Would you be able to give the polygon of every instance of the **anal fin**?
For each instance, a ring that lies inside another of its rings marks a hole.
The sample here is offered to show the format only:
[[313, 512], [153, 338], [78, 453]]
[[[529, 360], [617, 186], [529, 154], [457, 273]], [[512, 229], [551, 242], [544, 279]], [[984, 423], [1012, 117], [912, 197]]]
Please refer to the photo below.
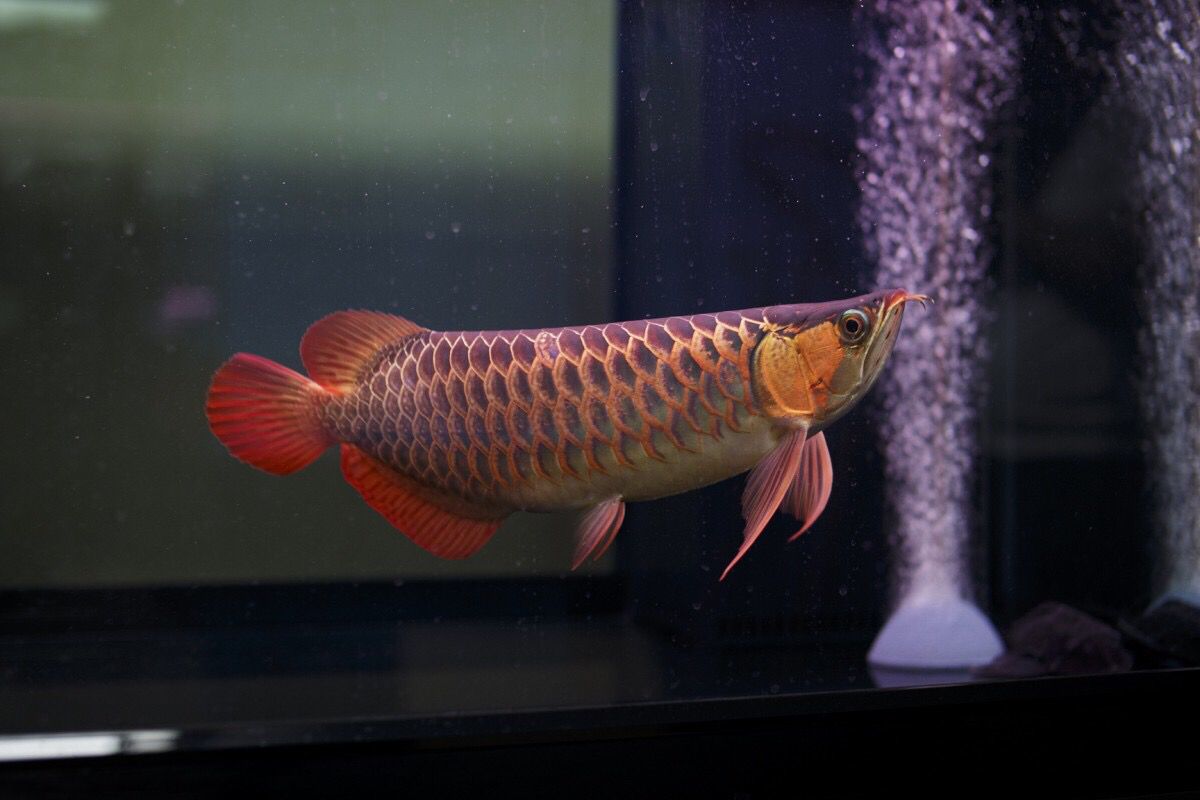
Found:
[[623, 522], [626, 506], [620, 497], [612, 497], [598, 504], [588, 511], [580, 522], [576, 532], [576, 545], [572, 565], [572, 570], [576, 569], [586, 561], [590, 555], [596, 561], [603, 555], [611, 544]]
[[464, 559], [478, 551], [496, 531], [509, 512], [479, 507], [408, 478], [351, 445], [343, 444], [341, 450], [341, 462], [344, 477], [362, 496], [369, 505], [414, 542], [436, 556], [447, 559]]
[[783, 510], [801, 522], [801, 528], [787, 540], [792, 542], [808, 530], [824, 510], [831, 494], [833, 479], [831, 458], [823, 432], [819, 432], [805, 441], [799, 469], [782, 505]]

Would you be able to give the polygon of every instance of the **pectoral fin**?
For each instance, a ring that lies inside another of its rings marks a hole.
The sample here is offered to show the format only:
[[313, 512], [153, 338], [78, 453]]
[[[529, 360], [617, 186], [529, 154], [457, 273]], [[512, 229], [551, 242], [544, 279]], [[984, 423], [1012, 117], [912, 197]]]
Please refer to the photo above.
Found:
[[576, 569], [586, 561], [589, 556], [598, 560], [611, 544], [623, 521], [625, 510], [624, 501], [619, 497], [613, 497], [600, 503], [587, 512], [580, 522], [576, 532], [576, 546], [571, 570]]
[[801, 465], [807, 435], [805, 429], [796, 429], [785, 435], [778, 446], [751, 471], [742, 498], [742, 509], [746, 524], [743, 543], [735, 556], [721, 575], [721, 581], [754, 543], [783, 500], [795, 480]]
[[831, 458], [823, 432], [819, 432], [807, 439], [804, 446], [800, 465], [790, 489], [783, 502], [783, 509], [801, 522], [801, 528], [787, 540], [792, 542], [809, 529], [823, 511], [830, 496], [833, 479]]

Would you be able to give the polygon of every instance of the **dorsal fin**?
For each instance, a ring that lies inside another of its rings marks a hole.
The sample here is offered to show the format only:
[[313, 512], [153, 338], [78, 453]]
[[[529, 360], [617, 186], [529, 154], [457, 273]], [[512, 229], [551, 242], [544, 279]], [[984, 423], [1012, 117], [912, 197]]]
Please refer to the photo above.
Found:
[[301, 358], [310, 377], [324, 388], [343, 393], [351, 391], [357, 384], [363, 370], [382, 347], [427, 330], [402, 317], [379, 312], [361, 310], [338, 311], [321, 319], [308, 328], [301, 341], [300, 348]]

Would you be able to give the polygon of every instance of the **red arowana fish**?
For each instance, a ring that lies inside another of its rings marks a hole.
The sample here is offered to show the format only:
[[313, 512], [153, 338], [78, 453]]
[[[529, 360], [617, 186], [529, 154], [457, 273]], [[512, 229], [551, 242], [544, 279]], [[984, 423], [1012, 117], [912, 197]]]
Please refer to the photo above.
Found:
[[436, 332], [395, 316], [369, 311], [337, 311], [309, 327], [299, 347], [309, 378], [262, 357], [239, 352], [216, 371], [205, 407], [211, 429], [233, 456], [279, 476], [304, 468], [329, 447], [340, 444], [343, 476], [378, 513], [423, 548], [442, 558], [465, 558], [482, 547], [514, 510], [587, 509], [577, 531], [574, 566], [605, 552], [622, 524], [625, 502], [654, 499], [698, 488], [752, 469], [743, 495], [744, 541], [721, 578], [742, 558], [779, 507], [801, 522], [793, 540], [811, 526], [828, 503], [833, 470], [822, 430], [848, 410], [871, 386], [892, 348], [906, 301], [928, 299], [897, 289], [830, 303], [781, 305], [746, 310], [538, 330]]

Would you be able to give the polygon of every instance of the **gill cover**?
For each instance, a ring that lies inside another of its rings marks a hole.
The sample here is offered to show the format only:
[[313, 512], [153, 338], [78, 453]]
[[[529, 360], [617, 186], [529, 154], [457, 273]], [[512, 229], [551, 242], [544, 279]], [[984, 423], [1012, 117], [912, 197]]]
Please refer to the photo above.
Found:
[[845, 358], [845, 347], [840, 338], [833, 320], [824, 320], [807, 328], [791, 327], [768, 327], [754, 352], [751, 367], [752, 382], [760, 405], [769, 416], [777, 419], [810, 420], [820, 418], [828, 406], [835, 377]]

